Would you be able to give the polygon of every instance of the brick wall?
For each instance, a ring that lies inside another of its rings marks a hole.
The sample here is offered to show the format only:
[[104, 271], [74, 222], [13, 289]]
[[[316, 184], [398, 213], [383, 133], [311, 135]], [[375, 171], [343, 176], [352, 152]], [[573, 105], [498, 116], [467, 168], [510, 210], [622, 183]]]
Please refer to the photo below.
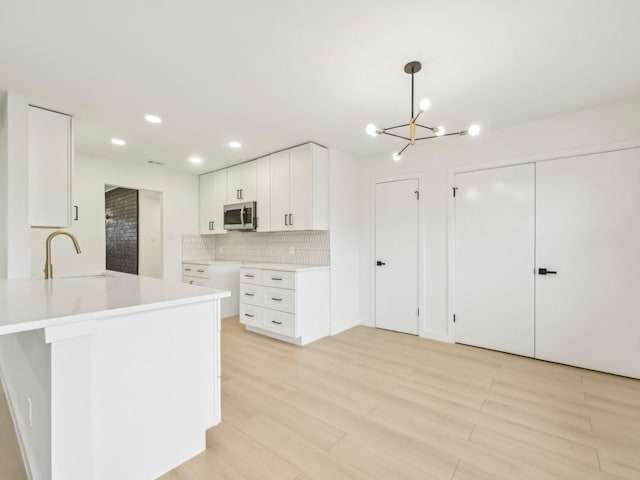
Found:
[[105, 212], [107, 217], [105, 222], [106, 244], [106, 269], [127, 273], [138, 274], [138, 191], [133, 189], [117, 188], [105, 193]]

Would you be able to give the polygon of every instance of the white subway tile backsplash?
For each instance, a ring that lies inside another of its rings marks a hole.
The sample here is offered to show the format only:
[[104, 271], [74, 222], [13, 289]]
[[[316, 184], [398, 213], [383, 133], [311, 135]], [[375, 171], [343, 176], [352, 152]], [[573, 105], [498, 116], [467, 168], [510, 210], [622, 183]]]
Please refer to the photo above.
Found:
[[309, 265], [330, 265], [329, 231], [303, 231], [301, 232], [248, 232], [244, 233], [234, 232], [223, 235], [183, 235], [183, 261], [200, 260], [228, 260], [264, 263], [279, 263]]

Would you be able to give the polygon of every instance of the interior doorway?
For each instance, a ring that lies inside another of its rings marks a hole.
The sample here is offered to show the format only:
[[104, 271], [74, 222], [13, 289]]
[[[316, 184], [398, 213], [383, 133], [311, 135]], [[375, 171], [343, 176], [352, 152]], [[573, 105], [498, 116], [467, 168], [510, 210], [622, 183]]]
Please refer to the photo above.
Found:
[[375, 327], [417, 335], [419, 330], [419, 178], [376, 183], [375, 188], [375, 285]]
[[162, 192], [134, 189], [111, 185], [105, 185], [105, 228], [106, 268], [109, 270], [158, 278], [163, 278], [162, 212]]

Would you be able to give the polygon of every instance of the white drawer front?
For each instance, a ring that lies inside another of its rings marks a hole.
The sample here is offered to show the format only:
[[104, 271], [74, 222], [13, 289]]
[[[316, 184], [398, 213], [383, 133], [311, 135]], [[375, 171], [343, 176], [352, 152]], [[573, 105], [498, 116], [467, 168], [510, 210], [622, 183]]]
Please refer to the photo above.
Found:
[[208, 267], [204, 265], [193, 264], [183, 263], [183, 275], [198, 277], [203, 278], [210, 278]]
[[290, 313], [267, 309], [262, 309], [262, 328], [277, 333], [291, 337], [294, 337], [295, 333], [295, 315]]
[[203, 287], [210, 287], [208, 279], [197, 277], [183, 276], [183, 283], [187, 284], [200, 286]]
[[246, 325], [249, 325], [257, 327], [262, 327], [262, 309], [257, 306], [245, 304], [244, 303], [240, 305], [240, 322]]
[[245, 303], [260, 306], [261, 304], [261, 292], [262, 288], [258, 285], [246, 284], [240, 283], [240, 304]]
[[262, 277], [262, 271], [257, 269], [245, 268], [240, 268], [240, 282], [243, 283], [260, 284]]
[[262, 301], [261, 305], [265, 307], [287, 312], [295, 313], [295, 290], [291, 290], [278, 288], [265, 287], [262, 288]]
[[295, 272], [287, 272], [268, 270], [264, 270], [262, 273], [262, 285], [280, 288], [295, 289]]

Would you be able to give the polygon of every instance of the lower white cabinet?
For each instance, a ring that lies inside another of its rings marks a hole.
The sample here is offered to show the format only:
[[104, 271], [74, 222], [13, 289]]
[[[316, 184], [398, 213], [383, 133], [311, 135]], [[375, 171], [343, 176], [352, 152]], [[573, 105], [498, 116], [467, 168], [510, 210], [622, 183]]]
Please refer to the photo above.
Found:
[[299, 345], [304, 345], [328, 335], [330, 330], [330, 267], [303, 266], [271, 264], [258, 264], [240, 268], [240, 322], [246, 325], [247, 330]]
[[238, 282], [239, 272], [241, 264], [239, 262], [225, 261], [204, 261], [200, 262], [183, 262], [183, 283], [209, 288], [215, 288], [227, 290], [231, 291], [231, 296], [227, 298], [221, 299], [221, 318], [224, 318], [238, 315]]

